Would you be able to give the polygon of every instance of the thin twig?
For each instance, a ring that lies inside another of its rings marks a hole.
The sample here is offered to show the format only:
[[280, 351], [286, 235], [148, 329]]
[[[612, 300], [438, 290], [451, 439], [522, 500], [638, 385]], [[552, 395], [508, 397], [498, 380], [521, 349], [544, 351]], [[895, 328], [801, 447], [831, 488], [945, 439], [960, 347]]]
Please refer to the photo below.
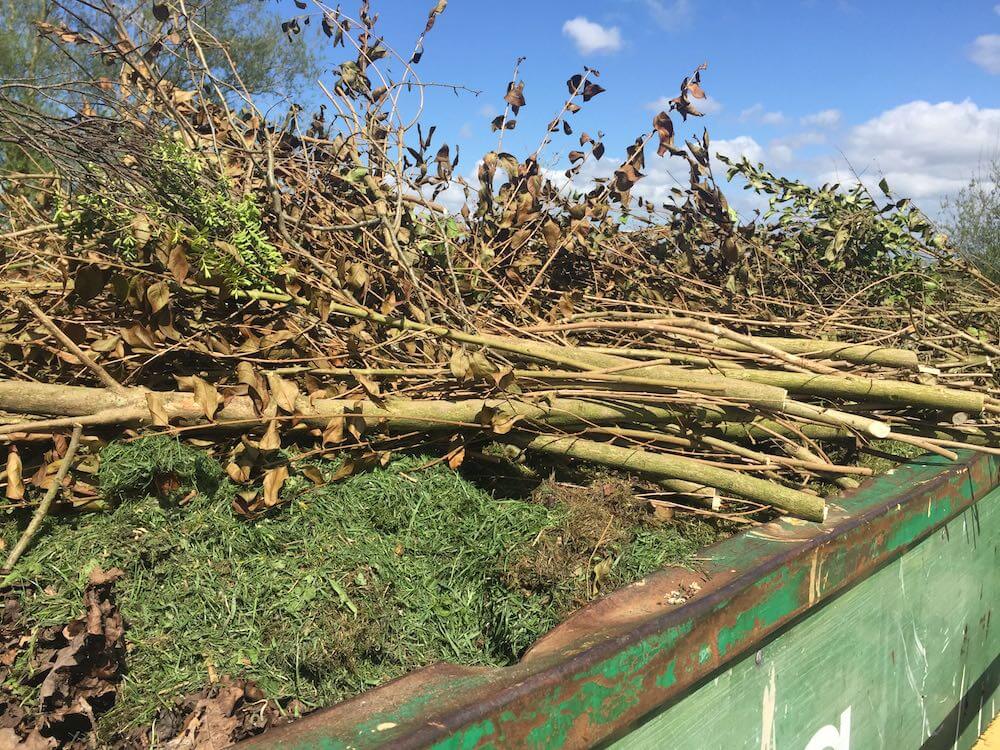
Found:
[[7, 558], [2, 573], [5, 575], [10, 572], [28, 547], [47, 515], [61, 487], [76, 454], [81, 438], [83, 427], [79, 424], [74, 427], [68, 447], [61, 464], [52, 484], [34, 514], [31, 520]]
[[20, 301], [59, 341], [87, 367], [91, 370], [106, 387], [118, 393], [124, 393], [128, 390], [107, 372], [104, 368], [85, 353], [57, 326], [51, 318], [28, 297], [22, 297]]

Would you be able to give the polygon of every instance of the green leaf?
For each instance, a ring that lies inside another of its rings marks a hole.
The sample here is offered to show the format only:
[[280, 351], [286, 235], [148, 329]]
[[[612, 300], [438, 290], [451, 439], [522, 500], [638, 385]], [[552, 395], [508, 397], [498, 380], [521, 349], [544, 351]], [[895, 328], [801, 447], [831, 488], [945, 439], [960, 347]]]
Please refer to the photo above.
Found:
[[368, 173], [367, 167], [359, 166], [350, 170], [345, 177], [346, 181], [353, 184], [360, 182]]
[[344, 588], [335, 579], [329, 579], [330, 584], [344, 605], [355, 615], [359, 614], [359, 610], [357, 606], [351, 599]]

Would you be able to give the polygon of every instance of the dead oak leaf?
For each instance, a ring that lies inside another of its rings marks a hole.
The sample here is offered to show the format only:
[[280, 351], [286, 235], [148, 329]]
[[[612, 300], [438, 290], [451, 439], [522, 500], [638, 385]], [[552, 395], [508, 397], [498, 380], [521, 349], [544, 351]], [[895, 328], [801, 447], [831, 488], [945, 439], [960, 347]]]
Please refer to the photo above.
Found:
[[215, 695], [199, 699], [186, 721], [183, 731], [162, 746], [167, 750], [220, 750], [232, 744], [232, 736], [239, 724], [239, 720], [235, 715], [236, 704], [244, 697], [244, 690], [234, 685], [223, 685]]
[[125, 653], [124, 622], [113, 598], [112, 586], [125, 573], [115, 568], [105, 571], [95, 567], [84, 592], [85, 613], [61, 629], [55, 628], [50, 639], [51, 647], [38, 649], [33, 665], [33, 680], [41, 680], [38, 697], [41, 715], [41, 725], [48, 734], [55, 736], [68, 732], [77, 733], [81, 726], [96, 727], [96, 717], [109, 710], [115, 703], [119, 683], [124, 672]]

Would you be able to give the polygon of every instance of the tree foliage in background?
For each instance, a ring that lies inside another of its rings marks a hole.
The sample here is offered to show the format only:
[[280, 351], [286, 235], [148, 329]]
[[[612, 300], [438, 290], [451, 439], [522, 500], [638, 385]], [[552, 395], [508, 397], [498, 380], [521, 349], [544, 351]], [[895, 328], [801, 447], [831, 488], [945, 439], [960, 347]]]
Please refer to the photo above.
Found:
[[950, 236], [953, 244], [982, 270], [984, 274], [995, 280], [1000, 280], [1000, 154], [983, 169], [955, 196], [943, 202], [944, 225]]
[[[318, 72], [318, 59], [301, 34], [289, 39], [279, 32], [280, 21], [272, 4], [256, 0], [195, 0], [187, 5], [193, 24], [204, 31], [203, 48], [212, 72], [233, 86], [238, 86], [232, 71], [236, 69], [246, 89], [252, 92], [282, 92], [283, 96], [299, 93], [307, 79]], [[81, 70], [81, 59], [71, 59], [53, 40], [38, 35], [36, 24], [67, 22], [81, 30], [89, 26], [99, 33], [111, 34], [108, 15], [98, 12], [88, 14], [84, 4], [76, 6], [72, 18], [52, 0], [0, 0], [0, 18], [4, 19], [0, 33], [0, 79], [63, 80], [91, 73], [97, 76], [107, 75], [106, 67], [100, 58], [94, 56], [90, 70]], [[128, 19], [144, 4], [136, 0], [122, 0], [116, 4], [118, 17]], [[180, 85], [192, 86], [187, 66], [178, 64], [167, 75]], [[224, 56], [228, 53], [235, 65], [228, 65]], [[226, 47], [225, 51], [211, 37]]]
[[[280, 32], [280, 22], [271, 3], [254, 0], [193, 0], [188, 6], [191, 22], [212, 72], [226, 88], [261, 93], [281, 92], [282, 98], [300, 94], [304, 84], [318, 73], [319, 64], [314, 47], [308, 46], [305, 34], [288, 37]], [[71, 57], [58, 44], [67, 41], [55, 35], [38, 34], [40, 26], [65, 24], [82, 31], [89, 31], [113, 41], [121, 37], [106, 13], [98, 10], [89, 11], [86, 4], [75, 5], [71, 13], [52, 0], [0, 0], [0, 82], [30, 81], [39, 84], [71, 80], [92, 81], [108, 75], [108, 68], [101, 56]], [[43, 93], [37, 87], [26, 87], [7, 92], [33, 107], [52, 110], [65, 103], [54, 98], [51, 89]], [[0, 162], [15, 171], [37, 171], [42, 165], [21, 149], [4, 146], [0, 151]], [[191, 80], [191, 59], [177, 58], [161, 70], [166, 77], [185, 89], [195, 87], [203, 82]], [[118, 19], [129, 19], [142, 9], [140, 0], [122, 0], [116, 4]], [[239, 70], [239, 82], [233, 70]]]

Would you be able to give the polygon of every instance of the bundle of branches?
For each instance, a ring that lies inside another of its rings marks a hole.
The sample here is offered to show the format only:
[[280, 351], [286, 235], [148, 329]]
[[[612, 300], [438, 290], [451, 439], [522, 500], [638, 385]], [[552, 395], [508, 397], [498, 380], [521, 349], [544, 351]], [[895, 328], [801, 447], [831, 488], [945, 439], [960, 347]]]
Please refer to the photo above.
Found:
[[[298, 456], [344, 453], [339, 476], [385, 461], [393, 450], [435, 450], [454, 468], [486, 442], [504, 442], [520, 451], [601, 464], [645, 476], [675, 503], [754, 511], [769, 507], [813, 521], [825, 519], [828, 486], [852, 487], [871, 470], [847, 460], [874, 440], [891, 440], [955, 459], [958, 447], [998, 451], [998, 288], [952, 255], [930, 221], [907, 201], [875, 197], [862, 186], [813, 188], [776, 177], [747, 161], [729, 164], [731, 175], [771, 200], [769, 213], [742, 222], [715, 181], [707, 131], [680, 144], [674, 131], [696, 116], [704, 65], [682, 80], [678, 94], [627, 149], [624, 161], [587, 183], [583, 172], [606, 165], [603, 135], [575, 134], [581, 108], [604, 91], [590, 67], [567, 79], [568, 94], [534, 151], [522, 159], [502, 149], [526, 101], [519, 59], [494, 125], [499, 145], [476, 162], [475, 177], [460, 177], [458, 149], [437, 144], [420, 111], [428, 87], [415, 73], [444, 0], [433, 7], [409, 57], [399, 55], [378, 36], [375, 16], [364, 1], [354, 18], [318, 3], [282, 26], [290, 36], [315, 23], [344, 58], [331, 81], [316, 83], [325, 102], [308, 118], [297, 104], [274, 116], [275, 99], [223, 83], [240, 77], [207, 64], [226, 48], [198, 24], [197, 8], [168, 0], [124, 16], [65, 0], [65, 25], [44, 25], [38, 33], [73, 57], [105, 60], [109, 76], [70, 82], [7, 81], [0, 88], [0, 138], [6, 145], [0, 287], [0, 439], [8, 445], [5, 494], [13, 504], [53, 499], [61, 488], [78, 505], [94, 500], [92, 447], [117, 436], [169, 431], [224, 457], [230, 479], [245, 486], [240, 511], [256, 514], [281, 502], [281, 487]], [[686, 163], [690, 177], [667, 203], [655, 204], [640, 195], [649, 143], [660, 157]], [[542, 167], [542, 156], [558, 137], [574, 140], [563, 173]]]

